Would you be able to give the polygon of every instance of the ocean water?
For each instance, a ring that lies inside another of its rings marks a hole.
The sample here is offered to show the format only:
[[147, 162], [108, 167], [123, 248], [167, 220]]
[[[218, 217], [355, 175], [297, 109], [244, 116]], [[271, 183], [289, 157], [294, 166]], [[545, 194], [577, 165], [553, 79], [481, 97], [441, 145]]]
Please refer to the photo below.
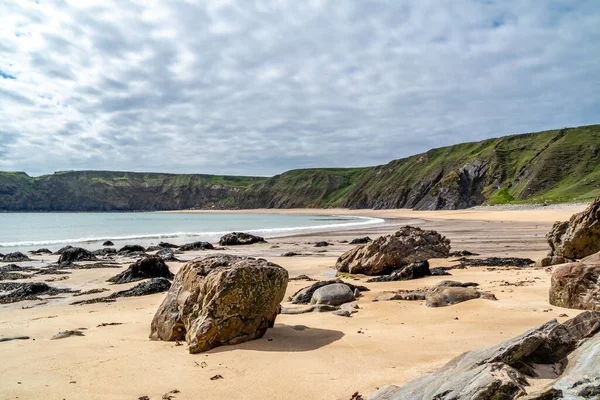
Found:
[[241, 231], [260, 235], [267, 238], [287, 235], [302, 232], [313, 232], [342, 229], [357, 226], [383, 223], [383, 219], [349, 216], [308, 215], [298, 214], [240, 213], [184, 213], [138, 212], [134, 213], [0, 213], [0, 253], [7, 253], [11, 251], [27, 251], [43, 247], [54, 251], [68, 244], [96, 250], [105, 240], [111, 240], [118, 246], [126, 244], [136, 244], [149, 245], [164, 241], [180, 244], [198, 240], [204, 240], [214, 242], [223, 234], [234, 231]]

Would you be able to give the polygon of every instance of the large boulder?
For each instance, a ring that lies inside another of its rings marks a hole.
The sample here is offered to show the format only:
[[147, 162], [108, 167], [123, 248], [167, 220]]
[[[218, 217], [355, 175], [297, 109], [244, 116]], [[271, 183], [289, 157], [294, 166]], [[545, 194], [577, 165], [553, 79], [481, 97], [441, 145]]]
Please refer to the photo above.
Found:
[[550, 256], [561, 256], [568, 259], [580, 259], [600, 251], [600, 196], [582, 212], [573, 215], [569, 221], [556, 222], [546, 237], [551, 248]]
[[[415, 380], [401, 387], [391, 385], [384, 387], [376, 393], [372, 400], [424, 400], [437, 399], [442, 400], [459, 399], [482, 400], [497, 399], [510, 400], [526, 395], [530, 385], [528, 379], [533, 378], [556, 379], [564, 372], [568, 362], [566, 357], [591, 337], [595, 342], [600, 335], [600, 312], [585, 312], [562, 324], [554, 320], [498, 345], [486, 349], [473, 351], [460, 355], [432, 374]], [[592, 369], [596, 361], [586, 357], [581, 360], [589, 368], [581, 369], [597, 376], [598, 372]], [[566, 398], [594, 398], [596, 397], [563, 397]], [[545, 399], [564, 398], [562, 397], [545, 397]]]
[[228, 255], [220, 255], [196, 259], [183, 266], [174, 279], [173, 284], [165, 299], [157, 311], [151, 324], [150, 339], [170, 341], [184, 340], [188, 342], [190, 353], [203, 352], [219, 346], [236, 344], [262, 337], [268, 328], [273, 326], [287, 287], [288, 273], [284, 268], [263, 259], [258, 259]]
[[355, 299], [354, 293], [349, 286], [342, 283], [336, 283], [334, 284], [324, 286], [316, 290], [313, 294], [311, 300], [310, 304], [337, 306], [346, 303], [354, 301]]
[[20, 252], [12, 252], [14, 253], [9, 253], [4, 255], [2, 259], [2, 261], [7, 262], [16, 262], [27, 261], [31, 261], [29, 257], [28, 257], [24, 254]]
[[97, 257], [91, 252], [83, 248], [77, 247], [72, 247], [64, 250], [61, 254], [58, 261], [60, 263], [69, 263], [77, 261], [96, 261]]
[[450, 249], [450, 241], [434, 230], [423, 230], [417, 227], [405, 226], [393, 235], [382, 236], [371, 242], [359, 246], [344, 253], [337, 261], [336, 267], [339, 272], [360, 273], [367, 275], [377, 275], [384, 274], [408, 264], [433, 258], [443, 258], [448, 256]]
[[137, 261], [130, 265], [128, 269], [109, 279], [108, 281], [116, 284], [120, 284], [138, 281], [142, 279], [164, 277], [162, 278], [172, 279], [173, 275], [164, 261], [161, 257], [156, 255], [154, 256], [148, 256]]
[[219, 245], [223, 246], [244, 245], [248, 245], [256, 243], [265, 243], [264, 238], [246, 233], [240, 232], [232, 232], [221, 237], [219, 241]]
[[198, 242], [194, 242], [186, 244], [185, 244], [179, 247], [179, 250], [184, 251], [206, 250], [212, 250], [215, 248], [214, 247], [211, 243], [202, 241], [196, 241]]
[[145, 252], [146, 249], [143, 246], [139, 245], [126, 245], [122, 247], [121, 247], [118, 252], [121, 253], [140, 252]]
[[593, 310], [600, 309], [600, 252], [585, 258], [579, 262], [575, 262], [558, 266], [552, 274], [551, 283], [551, 287], [549, 293], [549, 300], [550, 304], [560, 307], [589, 310]]

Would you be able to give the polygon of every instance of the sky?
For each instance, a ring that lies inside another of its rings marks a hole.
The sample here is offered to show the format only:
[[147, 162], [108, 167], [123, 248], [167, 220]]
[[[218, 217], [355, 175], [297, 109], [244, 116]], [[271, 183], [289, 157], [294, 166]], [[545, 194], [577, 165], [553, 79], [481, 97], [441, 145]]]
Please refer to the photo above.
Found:
[[349, 167], [378, 165], [436, 147], [511, 134], [600, 123], [600, 8], [597, 1], [517, 0], [239, 0], [169, 1], [149, 0], [1, 0], [0, 5], [0, 170], [25, 171], [33, 176], [61, 170], [113, 170], [270, 176], [290, 169], [316, 167]]

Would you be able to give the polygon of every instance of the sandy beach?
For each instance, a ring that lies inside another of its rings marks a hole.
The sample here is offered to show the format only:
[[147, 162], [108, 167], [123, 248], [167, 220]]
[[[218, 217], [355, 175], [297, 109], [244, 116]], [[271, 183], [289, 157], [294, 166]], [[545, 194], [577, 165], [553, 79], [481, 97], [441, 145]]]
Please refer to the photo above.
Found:
[[[348, 318], [322, 313], [278, 316], [275, 326], [260, 339], [234, 346], [220, 347], [202, 354], [190, 355], [183, 344], [149, 341], [150, 322], [165, 294], [119, 299], [115, 302], [76, 306], [70, 304], [74, 299], [69, 293], [45, 302], [29, 301], [0, 306], [0, 337], [26, 335], [32, 338], [0, 343], [0, 399], [137, 399], [145, 395], [152, 399], [254, 399], [349, 399], [356, 391], [366, 398], [386, 383], [400, 385], [434, 370], [461, 353], [498, 343], [554, 318], [562, 322], [580, 311], [557, 308], [548, 304], [551, 268], [508, 268], [470, 267], [450, 270], [451, 276], [435, 276], [403, 282], [365, 283], [366, 277], [356, 276], [348, 282], [366, 285], [370, 290], [357, 300], [359, 312]], [[337, 257], [354, 246], [339, 242], [367, 235], [372, 238], [394, 232], [408, 221], [423, 228], [436, 230], [451, 240], [453, 250], [468, 250], [483, 256], [541, 258], [549, 251], [544, 237], [556, 220], [565, 220], [586, 207], [583, 203], [535, 208], [491, 207], [453, 211], [371, 210], [251, 210], [255, 212], [370, 216], [384, 218], [385, 224], [340, 231], [307, 234], [271, 239], [266, 244], [232, 247], [225, 250], [184, 253], [179, 257], [185, 261], [200, 256], [225, 253], [265, 258], [286, 268], [291, 278], [304, 273], [316, 279], [331, 278]], [[388, 291], [428, 287], [444, 279], [478, 282], [482, 290], [494, 293], [499, 301], [478, 299], [442, 308], [427, 308], [422, 301], [396, 301], [372, 302], [374, 297]], [[75, 270], [66, 280], [53, 282], [53, 286], [84, 290], [107, 287], [112, 292], [132, 287], [136, 284], [113, 286], [104, 281], [125, 268], [119, 269]], [[57, 332], [84, 327], [85, 336], [50, 340]], [[288, 296], [308, 285], [306, 281], [290, 281], [286, 292]], [[453, 258], [429, 260], [432, 267], [456, 265]], [[315, 249], [314, 242], [325, 239], [333, 245]], [[176, 273], [184, 263], [169, 262], [170, 271]], [[305, 254], [297, 257], [280, 257], [289, 250]], [[90, 295], [74, 298], [80, 300], [101, 296]], [[214, 375], [221, 375], [224, 379], [210, 380]], [[122, 323], [118, 325], [99, 326], [104, 323]]]

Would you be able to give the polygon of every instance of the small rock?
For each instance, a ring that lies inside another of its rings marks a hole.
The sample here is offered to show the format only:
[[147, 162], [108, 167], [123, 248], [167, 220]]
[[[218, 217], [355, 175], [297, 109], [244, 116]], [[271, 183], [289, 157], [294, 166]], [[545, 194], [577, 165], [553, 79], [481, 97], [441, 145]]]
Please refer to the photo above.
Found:
[[107, 240], [103, 242], [102, 246], [114, 246], [114, 243], [112, 241], [108, 240]]
[[346, 317], [350, 317], [351, 316], [351, 312], [347, 310], [343, 310], [342, 309], [334, 311], [333, 310], [332, 314], [338, 316]]

